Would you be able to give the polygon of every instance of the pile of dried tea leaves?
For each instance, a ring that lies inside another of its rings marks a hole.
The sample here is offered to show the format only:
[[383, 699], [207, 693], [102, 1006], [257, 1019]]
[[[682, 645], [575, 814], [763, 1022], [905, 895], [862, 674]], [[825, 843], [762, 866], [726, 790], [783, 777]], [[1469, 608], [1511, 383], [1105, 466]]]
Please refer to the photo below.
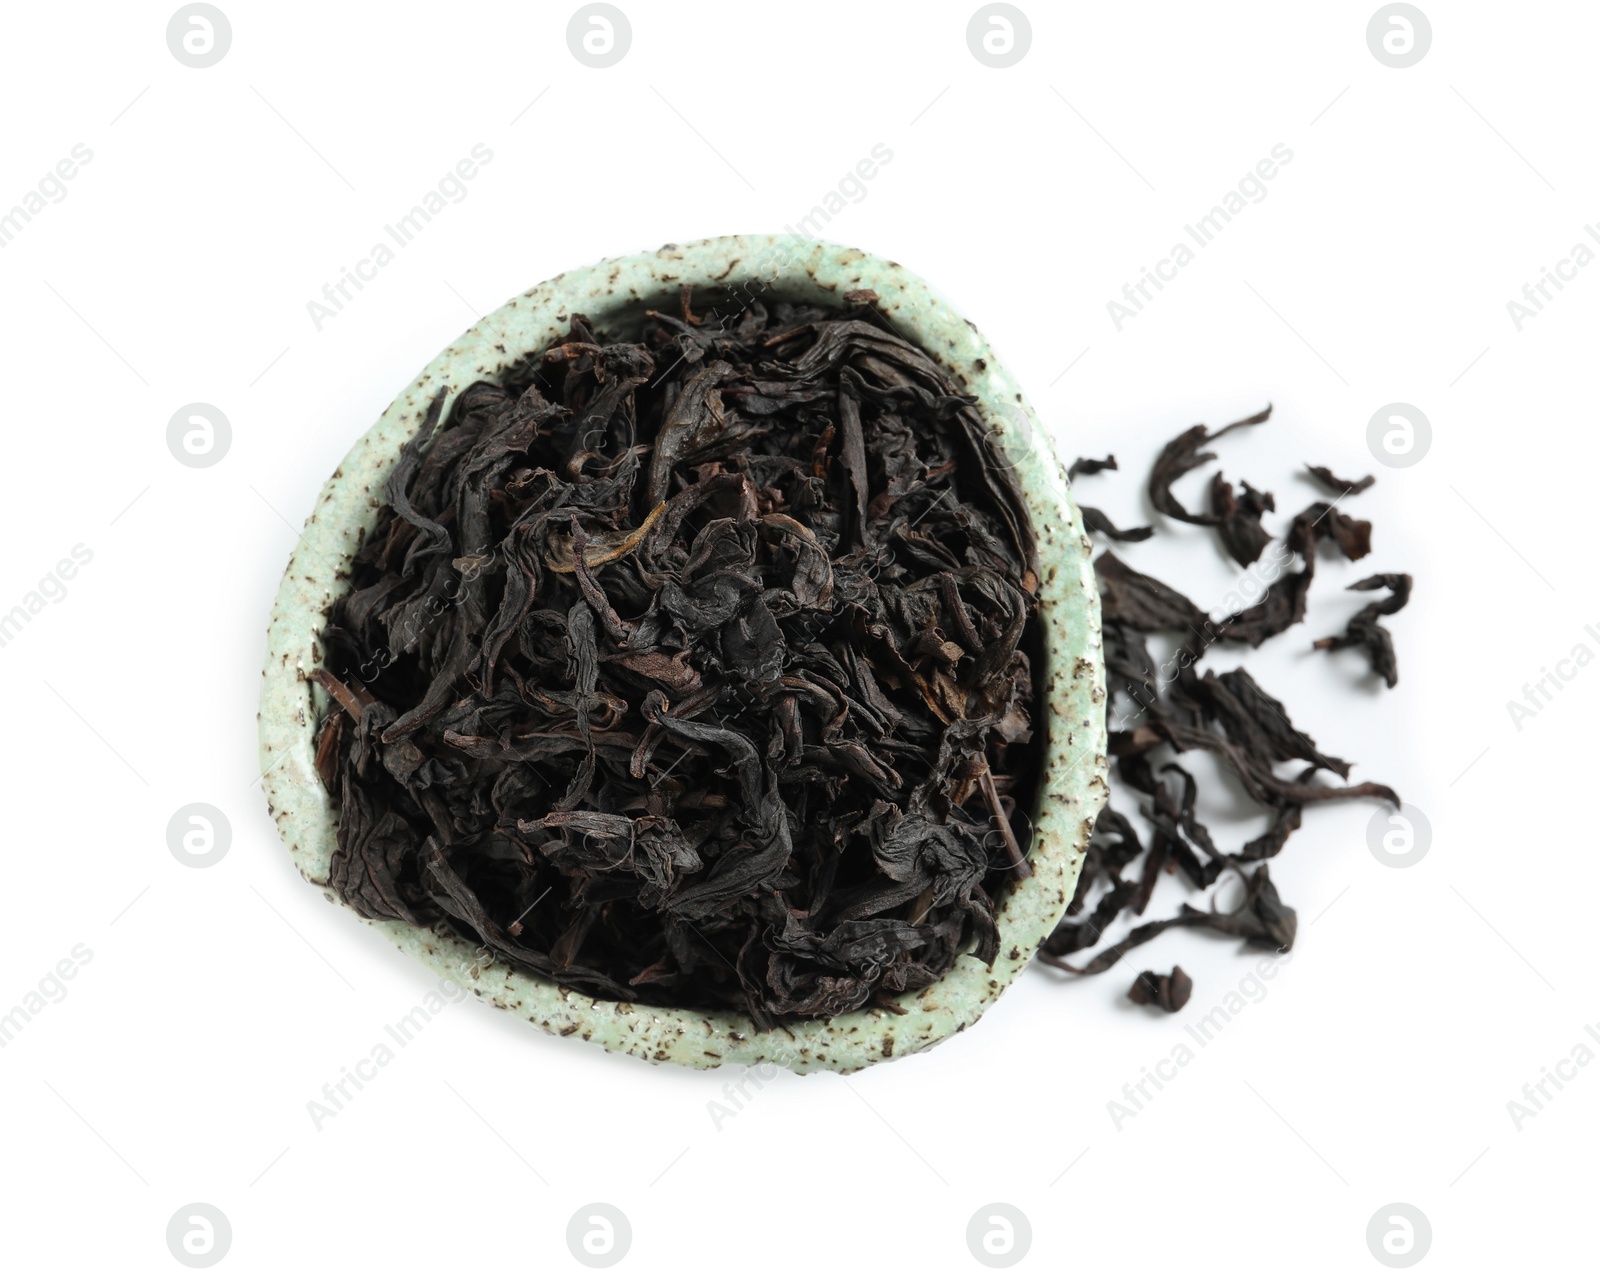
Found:
[[685, 290], [679, 315], [651, 311], [637, 340], [610, 339], [577, 314], [564, 341], [432, 408], [387, 484], [387, 504], [330, 616], [318, 679], [333, 701], [317, 732], [317, 768], [340, 813], [331, 886], [365, 916], [451, 928], [510, 964], [602, 998], [746, 1011], [763, 1028], [789, 1018], [827, 1018], [934, 982], [966, 946], [993, 963], [997, 889], [1028, 871], [1038, 578], [1032, 534], [1019, 494], [969, 398], [927, 355], [895, 334], [868, 292], [847, 294], [845, 309], [747, 302], [729, 321], [707, 322]]
[[[1301, 565], [1270, 583], [1258, 603], [1215, 620], [1180, 592], [1130, 567], [1107, 548], [1094, 562], [1102, 605], [1113, 800], [1137, 800], [1147, 839], [1111, 801], [1099, 815], [1068, 915], [1044, 945], [1039, 958], [1070, 973], [1097, 974], [1170, 928], [1201, 928], [1275, 951], [1293, 947], [1296, 913], [1280, 899], [1266, 866], [1300, 826], [1305, 805], [1327, 800], [1373, 797], [1401, 805], [1395, 791], [1379, 783], [1336, 784], [1317, 780], [1322, 771], [1347, 780], [1351, 764], [1326, 754], [1291, 721], [1285, 708], [1244, 669], [1200, 674], [1196, 666], [1216, 642], [1256, 647], [1302, 622], [1321, 547], [1355, 562], [1371, 551], [1371, 524], [1346, 514], [1338, 505], [1374, 484], [1372, 476], [1346, 483], [1321, 466], [1308, 470], [1334, 500], [1314, 502], [1291, 519], [1283, 539]], [[1154, 463], [1146, 489], [1153, 508], [1173, 520], [1214, 528], [1225, 552], [1243, 567], [1255, 563], [1274, 537], [1262, 526], [1262, 513], [1275, 511], [1274, 497], [1243, 482], [1237, 492], [1219, 471], [1209, 486], [1209, 512], [1192, 512], [1171, 492], [1174, 481], [1217, 457], [1204, 447], [1233, 431], [1267, 421], [1271, 408], [1213, 433], [1197, 424], [1164, 446]], [[1197, 781], [1174, 757], [1193, 750], [1212, 753], [1268, 821], [1268, 830], [1230, 851], [1219, 847], [1196, 813]], [[1399, 680], [1391, 634], [1378, 620], [1399, 611], [1410, 598], [1411, 576], [1379, 573], [1349, 586], [1356, 591], [1388, 591], [1353, 616], [1343, 634], [1314, 641], [1315, 650], [1360, 648], [1376, 675], [1392, 689]], [[1119, 916], [1142, 917], [1161, 876], [1175, 872], [1212, 902], [1138, 925], [1079, 964], [1068, 959], [1094, 950]], [[1141, 971], [1128, 994], [1135, 1002], [1177, 1012], [1189, 998], [1193, 982], [1176, 966], [1169, 975]], [[1150, 526], [1121, 532], [1097, 509], [1082, 507], [1086, 527], [1116, 541], [1143, 540], [1155, 532]], [[1243, 898], [1225, 910], [1215, 906], [1214, 891], [1228, 877], [1243, 884]], [[1115, 458], [1075, 461], [1070, 477], [1117, 469]], [[1158, 666], [1146, 639], [1161, 633], [1177, 646]]]

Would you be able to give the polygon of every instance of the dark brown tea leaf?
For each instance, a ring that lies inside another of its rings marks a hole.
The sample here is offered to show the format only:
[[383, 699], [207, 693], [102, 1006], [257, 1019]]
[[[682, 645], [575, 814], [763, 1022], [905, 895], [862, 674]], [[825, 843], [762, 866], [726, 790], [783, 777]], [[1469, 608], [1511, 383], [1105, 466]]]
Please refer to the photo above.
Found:
[[1079, 457], [1075, 459], [1068, 469], [1068, 479], [1070, 483], [1080, 475], [1093, 475], [1106, 471], [1112, 471], [1117, 470], [1118, 466], [1115, 455], [1108, 455], [1103, 459], [1098, 460], [1090, 458]]
[[1358, 480], [1349, 481], [1335, 476], [1328, 467], [1309, 465], [1305, 467], [1329, 493], [1341, 499], [1347, 496], [1361, 493], [1375, 484], [1376, 478], [1370, 474]]
[[1217, 525], [1219, 520], [1215, 514], [1190, 513], [1171, 491], [1172, 485], [1187, 473], [1216, 458], [1214, 452], [1202, 451], [1202, 447], [1237, 429], [1261, 423], [1270, 418], [1272, 409], [1270, 405], [1261, 412], [1223, 427], [1214, 433], [1204, 424], [1194, 425], [1169, 442], [1158, 455], [1147, 483], [1147, 491], [1152, 504], [1161, 512], [1177, 520], [1198, 525]]
[[1374, 673], [1383, 678], [1388, 688], [1394, 688], [1398, 682], [1398, 670], [1391, 634], [1377, 619], [1396, 613], [1408, 603], [1413, 583], [1410, 574], [1381, 574], [1369, 577], [1349, 586], [1350, 590], [1371, 591], [1383, 588], [1390, 590], [1390, 596], [1367, 605], [1349, 620], [1345, 631], [1341, 636], [1322, 638], [1313, 643], [1315, 649], [1328, 651], [1355, 647], [1363, 650]]
[[1079, 510], [1086, 528], [1090, 531], [1106, 535], [1110, 539], [1120, 542], [1141, 542], [1150, 538], [1154, 533], [1153, 527], [1135, 527], [1124, 530], [1117, 528], [1107, 515], [1097, 508], [1080, 504]]
[[1261, 517], [1264, 512], [1275, 511], [1274, 497], [1269, 493], [1258, 491], [1247, 482], [1242, 482], [1238, 495], [1220, 471], [1213, 478], [1211, 489], [1211, 510], [1221, 539], [1230, 556], [1240, 565], [1249, 566], [1255, 562], [1272, 537], [1261, 524]]
[[[1106, 551], [1094, 561], [1101, 600], [1113, 793], [1137, 792], [1148, 839], [1108, 803], [1098, 818], [1067, 915], [1040, 949], [1040, 960], [1070, 973], [1097, 974], [1172, 928], [1201, 928], [1273, 950], [1288, 950], [1296, 937], [1296, 913], [1280, 899], [1265, 865], [1301, 826], [1306, 805], [1352, 798], [1385, 800], [1399, 808], [1400, 796], [1383, 783], [1318, 781], [1320, 770], [1348, 780], [1352, 764], [1324, 752], [1246, 668], [1200, 674], [1197, 665], [1217, 641], [1256, 647], [1303, 621], [1324, 541], [1350, 562], [1371, 552], [1371, 525], [1319, 500], [1291, 519], [1280, 550], [1285, 560], [1298, 555], [1299, 566], [1273, 579], [1256, 603], [1214, 621], [1185, 595]], [[1204, 425], [1189, 429], [1162, 449], [1147, 488], [1155, 507], [1178, 521], [1215, 527], [1230, 556], [1242, 566], [1258, 561], [1272, 538], [1261, 516], [1275, 510], [1272, 496], [1243, 482], [1237, 491], [1219, 471], [1211, 480], [1209, 513], [1191, 513], [1171, 494], [1171, 484], [1215, 456], [1201, 447], [1228, 431], [1267, 419], [1267, 411], [1212, 434]], [[1201, 782], [1171, 757], [1196, 750], [1213, 754], [1267, 821], [1267, 830], [1229, 849], [1196, 814]], [[1317, 649], [1359, 648], [1392, 686], [1396, 677], [1391, 636], [1377, 620], [1404, 607], [1412, 585], [1408, 575], [1385, 574], [1351, 585], [1358, 590], [1391, 592], [1353, 617], [1344, 635], [1317, 641]], [[1142, 917], [1168, 875], [1199, 893], [1211, 890], [1227, 875], [1244, 881], [1245, 897], [1229, 911], [1183, 904], [1175, 915], [1137, 924], [1106, 946], [1100, 942], [1122, 916]], [[1170, 974], [1140, 973], [1128, 995], [1136, 1002], [1175, 1012], [1188, 998], [1193, 984], [1176, 966]], [[1373, 478], [1346, 484], [1325, 469], [1309, 470], [1339, 498], [1370, 487]], [[1177, 650], [1158, 667], [1148, 637], [1178, 639]], [[1097, 510], [1084, 509], [1086, 526], [1119, 537]], [[1115, 464], [1079, 460], [1072, 472], [1099, 472]], [[1068, 956], [1097, 951], [1081, 965], [1068, 962]]]
[[1190, 999], [1193, 987], [1192, 979], [1176, 964], [1170, 974], [1159, 974], [1152, 971], [1146, 971], [1139, 973], [1128, 993], [1128, 998], [1137, 1004], [1155, 1006], [1168, 1013], [1174, 1013], [1182, 1009]]
[[365, 916], [450, 929], [516, 966], [601, 998], [744, 1011], [763, 1029], [789, 1019], [832, 1016], [931, 985], [965, 949], [991, 963], [997, 952], [994, 901], [1009, 881], [1027, 877], [1034, 764], [1037, 559], [1021, 494], [970, 399], [928, 355], [897, 336], [860, 290], [843, 310], [757, 302], [722, 320], [685, 290], [673, 314], [653, 312], [624, 340], [575, 315], [565, 339], [431, 408], [396, 464], [378, 525], [355, 557], [348, 592], [333, 605], [317, 680], [333, 701], [317, 732], [316, 769], [341, 810], [331, 886]]

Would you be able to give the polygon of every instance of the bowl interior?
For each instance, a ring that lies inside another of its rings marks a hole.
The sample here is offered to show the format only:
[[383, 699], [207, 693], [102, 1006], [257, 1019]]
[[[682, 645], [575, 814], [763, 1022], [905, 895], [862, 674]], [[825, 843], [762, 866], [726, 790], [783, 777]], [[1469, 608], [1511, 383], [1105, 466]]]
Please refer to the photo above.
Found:
[[311, 739], [327, 699], [309, 678], [321, 659], [319, 634], [355, 551], [379, 518], [385, 481], [441, 386], [453, 397], [478, 379], [500, 380], [565, 333], [573, 313], [585, 314], [608, 336], [633, 336], [652, 307], [676, 314], [680, 286], [693, 283], [695, 313], [716, 318], [772, 298], [838, 304], [849, 289], [870, 288], [899, 332], [934, 356], [977, 402], [998, 443], [997, 461], [1013, 468], [1038, 539], [1041, 661], [1032, 878], [1015, 881], [995, 900], [1001, 950], [992, 968], [965, 954], [934, 986], [900, 996], [901, 1015], [875, 1008], [759, 1033], [743, 1014], [600, 1001], [492, 960], [449, 929], [420, 930], [398, 922], [369, 921], [400, 947], [455, 984], [558, 1035], [571, 1035], [649, 1059], [707, 1068], [729, 1063], [847, 1071], [924, 1048], [972, 1024], [1018, 974], [1066, 910], [1105, 789], [1104, 673], [1100, 653], [1098, 599], [1089, 562], [1089, 548], [1061, 466], [1025, 397], [975, 327], [902, 266], [851, 249], [783, 236], [732, 236], [600, 262], [553, 278], [489, 314], [438, 356], [355, 445], [323, 489], [285, 574], [271, 617], [260, 716], [261, 760], [269, 806], [299, 871], [338, 903], [327, 883], [338, 812], [315, 777]]

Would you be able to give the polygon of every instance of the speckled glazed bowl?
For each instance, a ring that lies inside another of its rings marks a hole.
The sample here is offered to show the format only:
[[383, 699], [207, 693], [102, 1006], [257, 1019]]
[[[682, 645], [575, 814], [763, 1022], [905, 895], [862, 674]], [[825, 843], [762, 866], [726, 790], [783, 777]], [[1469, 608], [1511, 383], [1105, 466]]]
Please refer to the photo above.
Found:
[[336, 840], [337, 810], [313, 771], [313, 731], [328, 702], [310, 678], [321, 657], [319, 636], [353, 555], [378, 518], [385, 481], [441, 385], [453, 396], [478, 379], [494, 379], [521, 354], [541, 349], [566, 332], [570, 315], [582, 312], [611, 334], [628, 334], [648, 306], [665, 305], [685, 282], [731, 293], [836, 304], [850, 289], [871, 288], [899, 331], [933, 355], [974, 396], [1020, 482], [1038, 539], [1047, 703], [1034, 734], [1045, 750], [1031, 854], [1032, 877], [1012, 884], [998, 902], [999, 954], [992, 968], [965, 953], [938, 983], [900, 998], [903, 1016], [875, 1008], [762, 1033], [743, 1014], [662, 1008], [596, 999], [499, 962], [479, 962], [474, 946], [447, 929], [420, 930], [398, 922], [373, 923], [396, 945], [472, 993], [549, 1031], [650, 1060], [708, 1068], [731, 1064], [851, 1071], [931, 1046], [973, 1024], [1022, 970], [1062, 915], [1075, 886], [1093, 821], [1105, 798], [1104, 668], [1089, 545], [1059, 462], [1024, 396], [977, 329], [922, 281], [899, 265], [849, 248], [787, 236], [736, 236], [675, 245], [570, 271], [516, 297], [469, 329], [434, 360], [354, 446], [322, 491], [287, 568], [271, 614], [259, 720], [260, 756], [269, 807], [298, 870], [338, 903], [327, 882]]

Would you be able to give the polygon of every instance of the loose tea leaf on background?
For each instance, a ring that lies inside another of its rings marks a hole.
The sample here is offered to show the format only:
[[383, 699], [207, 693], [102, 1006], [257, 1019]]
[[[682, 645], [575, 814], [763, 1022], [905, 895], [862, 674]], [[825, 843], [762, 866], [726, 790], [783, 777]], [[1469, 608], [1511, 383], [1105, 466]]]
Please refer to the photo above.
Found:
[[1381, 617], [1395, 614], [1408, 603], [1412, 585], [1411, 575], [1390, 573], [1371, 576], [1348, 586], [1350, 590], [1369, 591], [1386, 588], [1391, 595], [1364, 607], [1348, 621], [1345, 633], [1339, 636], [1319, 639], [1312, 644], [1314, 649], [1329, 651], [1355, 647], [1363, 650], [1374, 673], [1383, 678], [1388, 688], [1394, 688], [1398, 682], [1398, 670], [1391, 633], [1377, 621]]
[[1374, 485], [1376, 480], [1375, 476], [1369, 475], [1354, 481], [1347, 481], [1334, 475], [1328, 467], [1309, 465], [1305, 467], [1330, 493], [1340, 498], [1360, 493]]
[[1272, 410], [1270, 405], [1262, 411], [1221, 428], [1214, 433], [1204, 424], [1194, 425], [1169, 442], [1158, 455], [1147, 483], [1147, 491], [1152, 504], [1161, 512], [1177, 520], [1198, 525], [1216, 525], [1218, 520], [1215, 514], [1191, 514], [1171, 491], [1172, 485], [1185, 474], [1216, 458], [1215, 454], [1200, 448], [1223, 437], [1234, 430], [1261, 423], [1270, 418]]
[[[1104, 550], [1094, 561], [1101, 598], [1113, 793], [1142, 795], [1139, 812], [1151, 831], [1145, 842], [1130, 820], [1108, 803], [1098, 817], [1068, 914], [1040, 950], [1041, 961], [1070, 973], [1098, 974], [1171, 928], [1201, 928], [1278, 951], [1291, 948], [1297, 928], [1294, 911], [1281, 901], [1265, 865], [1301, 826], [1305, 805], [1359, 797], [1401, 803], [1392, 788], [1376, 782], [1333, 784], [1316, 779], [1320, 771], [1348, 780], [1351, 763], [1323, 752], [1246, 668], [1199, 673], [1196, 666], [1217, 641], [1257, 646], [1303, 621], [1323, 542], [1352, 562], [1371, 552], [1371, 525], [1319, 500], [1291, 519], [1281, 547], [1301, 565], [1271, 581], [1258, 602], [1214, 621], [1182, 593]], [[1147, 485], [1153, 504], [1178, 521], [1215, 526], [1231, 557], [1244, 566], [1257, 561], [1272, 538], [1261, 517], [1275, 510], [1272, 497], [1243, 482], [1238, 494], [1219, 471], [1211, 480], [1211, 513], [1191, 514], [1170, 494], [1173, 481], [1214, 457], [1199, 447], [1234, 428], [1266, 420], [1271, 409], [1212, 434], [1202, 425], [1187, 430], [1161, 450]], [[1199, 783], [1192, 772], [1164, 757], [1199, 750], [1213, 754], [1268, 819], [1267, 830], [1229, 851], [1195, 813]], [[1096, 948], [1120, 915], [1142, 916], [1162, 877], [1172, 873], [1202, 893], [1233, 877], [1245, 883], [1245, 898], [1229, 911], [1183, 905], [1176, 915], [1139, 924], [1077, 966], [1067, 958]], [[1361, 610], [1342, 636], [1316, 642], [1318, 649], [1361, 647], [1381, 676], [1394, 673], [1392, 639], [1376, 619], [1404, 607], [1412, 583], [1407, 575], [1376, 575], [1353, 586], [1360, 590], [1390, 589], [1392, 595]], [[1141, 972], [1128, 993], [1133, 1001], [1176, 1012], [1188, 1001], [1193, 982], [1176, 966], [1170, 975]], [[1158, 634], [1179, 639], [1176, 652], [1158, 669], [1145, 639]], [[1312, 474], [1342, 497], [1373, 483], [1342, 483], [1327, 470], [1311, 467]], [[1104, 518], [1086, 515], [1088, 529], [1117, 538], [1097, 524]], [[1301, 766], [1291, 777], [1278, 771], [1285, 763]]]
[[1135, 527], [1124, 530], [1118, 529], [1107, 515], [1097, 508], [1080, 504], [1079, 510], [1085, 526], [1088, 530], [1106, 535], [1110, 539], [1120, 542], [1141, 542], [1152, 537], [1154, 533], [1153, 527]]
[[1128, 998], [1137, 1004], [1155, 1006], [1168, 1013], [1178, 1012], [1189, 1000], [1193, 987], [1192, 979], [1178, 966], [1174, 966], [1170, 974], [1159, 974], [1152, 971], [1146, 971], [1139, 973], [1128, 993]]
[[1261, 524], [1262, 513], [1276, 510], [1273, 495], [1255, 489], [1247, 481], [1242, 482], [1238, 495], [1220, 471], [1213, 478], [1211, 489], [1211, 510], [1221, 539], [1230, 556], [1240, 565], [1249, 566], [1255, 562], [1272, 537]]
[[[1151, 537], [1155, 533], [1152, 527], [1136, 527], [1125, 530], [1119, 529], [1103, 511], [1079, 502], [1079, 510], [1085, 526], [1088, 530], [1106, 535], [1110, 539], [1120, 542], [1141, 542]], [[1115, 455], [1109, 455], [1101, 460], [1078, 457], [1067, 470], [1069, 483], [1081, 475], [1091, 475], [1118, 469]]]
[[1108, 549], [1095, 559], [1094, 566], [1101, 596], [1103, 622], [1124, 625], [1143, 633], [1169, 631], [1200, 632], [1206, 625], [1206, 615], [1183, 595], [1150, 576], [1132, 569]]
[[1099, 460], [1081, 457], [1075, 458], [1068, 470], [1068, 481], [1073, 481], [1080, 475], [1094, 475], [1108, 470], [1113, 471], [1119, 468], [1114, 454]]

